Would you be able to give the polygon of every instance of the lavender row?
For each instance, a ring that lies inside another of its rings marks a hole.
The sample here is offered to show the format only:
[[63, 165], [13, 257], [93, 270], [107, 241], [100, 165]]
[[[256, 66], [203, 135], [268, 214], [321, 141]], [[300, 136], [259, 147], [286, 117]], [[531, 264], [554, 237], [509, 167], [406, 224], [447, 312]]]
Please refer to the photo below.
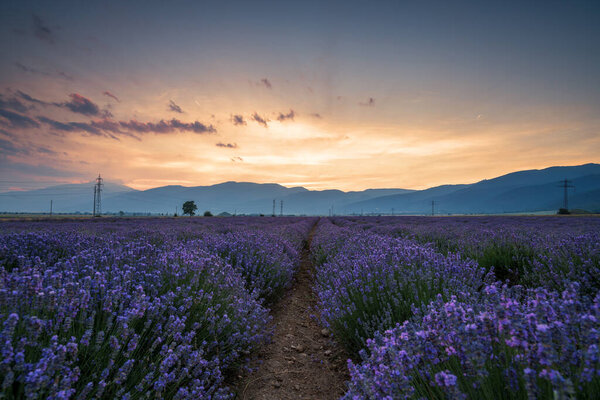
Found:
[[[229, 398], [233, 396], [225, 384], [225, 377], [241, 365], [253, 350], [269, 339], [268, 322], [269, 318], [261, 288], [270, 281], [264, 276], [278, 275], [281, 288], [287, 285], [297, 265], [297, 253], [311, 225], [310, 220], [235, 221], [199, 222], [180, 220], [117, 221], [21, 224], [7, 224], [0, 238], [0, 350], [2, 354], [0, 373], [1, 395], [6, 398], [101, 398]], [[213, 246], [229, 241], [227, 255], [219, 253]]]
[[422, 217], [382, 217], [380, 218], [336, 218], [334, 222], [341, 226], [386, 236], [409, 238], [422, 243], [430, 243], [442, 254], [453, 253], [459, 254], [464, 258], [476, 260], [480, 266], [493, 271], [497, 279], [534, 288], [542, 286], [548, 289], [560, 291], [565, 290], [573, 281], [580, 285], [580, 292], [593, 297], [600, 287], [600, 218], [596, 217], [441, 217], [434, 218]]
[[[412, 219], [407, 222], [402, 218], [366, 219], [337, 218], [320, 222], [312, 247], [313, 258], [317, 264], [316, 287], [323, 321], [332, 331], [335, 337], [363, 361], [349, 362], [351, 381], [345, 399], [449, 399], [594, 398], [600, 390], [600, 292], [598, 288], [598, 232], [593, 223], [566, 230], [553, 220], [549, 227], [539, 223], [536, 231], [523, 229], [518, 219], [494, 220], [496, 231], [485, 234], [477, 219], [462, 221], [462, 233], [450, 220], [421, 218], [424, 226], [420, 226]], [[456, 236], [447, 235], [448, 240], [483, 248], [504, 240], [534, 249], [528, 261], [530, 270], [522, 278], [529, 288], [510, 282], [510, 286], [495, 283], [497, 268], [478, 265], [477, 257], [466, 257], [460, 248], [447, 251], [434, 241], [422, 240], [429, 228], [432, 237], [441, 231], [454, 232]], [[422, 236], [407, 233], [393, 234], [402, 225], [405, 230], [412, 223]]]

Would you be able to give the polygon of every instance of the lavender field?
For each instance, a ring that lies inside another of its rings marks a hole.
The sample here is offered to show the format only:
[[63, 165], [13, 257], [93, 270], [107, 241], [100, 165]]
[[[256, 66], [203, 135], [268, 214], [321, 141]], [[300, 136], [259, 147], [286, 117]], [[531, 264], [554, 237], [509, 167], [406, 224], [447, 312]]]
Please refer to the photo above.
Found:
[[337, 344], [345, 349], [351, 378], [344, 399], [594, 399], [600, 392], [600, 217], [394, 217], [264, 218], [237, 217], [231, 218], [119, 219], [3, 222], [0, 228], [0, 385], [0, 399], [32, 399], [225, 399], [237, 396], [230, 380], [271, 338], [270, 310], [292, 285], [303, 247], [309, 244], [317, 309], [311, 311]]
[[0, 318], [2, 322], [0, 346], [3, 361], [0, 365], [1, 398], [18, 399], [107, 399], [160, 398], [169, 399], [230, 398], [232, 394], [224, 381], [231, 372], [240, 367], [255, 349], [270, 339], [268, 306], [289, 284], [297, 266], [298, 255], [314, 219], [253, 219], [222, 219], [25, 222], [3, 223], [0, 239]]

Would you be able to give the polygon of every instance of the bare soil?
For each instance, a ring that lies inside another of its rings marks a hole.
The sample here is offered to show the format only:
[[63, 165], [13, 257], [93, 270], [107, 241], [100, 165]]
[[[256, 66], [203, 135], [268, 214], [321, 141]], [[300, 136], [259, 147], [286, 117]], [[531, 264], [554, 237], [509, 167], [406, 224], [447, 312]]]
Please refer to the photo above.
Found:
[[312, 292], [313, 276], [313, 266], [310, 260], [309, 250], [314, 231], [314, 227], [308, 238], [308, 244], [302, 252], [301, 264], [291, 288], [274, 306], [272, 311], [274, 330], [273, 340], [260, 351], [256, 360], [251, 365], [251, 373], [240, 376], [236, 386], [238, 399], [246, 400], [331, 399], [339, 399], [345, 391], [345, 382], [349, 379], [346, 363], [347, 357], [343, 349], [333, 342], [328, 332], [320, 325], [314, 315], [316, 311], [316, 299]]

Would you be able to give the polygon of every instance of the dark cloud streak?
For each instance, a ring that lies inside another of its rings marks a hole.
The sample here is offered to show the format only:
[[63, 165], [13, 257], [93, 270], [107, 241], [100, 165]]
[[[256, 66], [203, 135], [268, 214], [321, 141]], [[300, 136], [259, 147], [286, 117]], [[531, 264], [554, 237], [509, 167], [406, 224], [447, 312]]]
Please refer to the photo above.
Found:
[[241, 115], [235, 114], [237, 115], [232, 115], [231, 120], [233, 124], [233, 125], [238, 126], [243, 125], [247, 125], [246, 121], [245, 121], [243, 116]]
[[169, 110], [174, 112], [182, 114], [184, 112], [180, 106], [176, 104], [173, 100], [170, 100], [169, 103]]
[[371, 107], [375, 105], [375, 99], [371, 97], [369, 97], [369, 99], [365, 102], [360, 102], [359, 104], [360, 106], [364, 106]]
[[[0, 117], [8, 121], [8, 125], [14, 128], [36, 128], [41, 127], [39, 123], [33, 119], [27, 116], [14, 112], [3, 109], [0, 109]], [[2, 121], [0, 118], [0, 122]]]
[[17, 90], [16, 94], [23, 99], [29, 102], [45, 106], [53, 104], [35, 98], [19, 90]]
[[55, 37], [54, 33], [38, 15], [32, 13], [33, 28], [33, 32], [36, 37], [42, 41], [44, 41], [50, 44], [55, 44]]
[[133, 120], [128, 121], [130, 122], [120, 122], [121, 127], [139, 133], [158, 133], [162, 134], [166, 133], [170, 133], [176, 130], [192, 132], [199, 134], [210, 133], [215, 133], [216, 129], [211, 125], [205, 125], [197, 121], [189, 123], [182, 122], [176, 119], [172, 119], [168, 121], [161, 120], [157, 123], [147, 122], [146, 123]]
[[20, 70], [26, 73], [34, 74], [51, 77], [51, 76], [55, 75], [71, 81], [73, 80], [73, 77], [62, 71], [58, 71], [58, 70], [54, 73], [47, 72], [42, 70], [27, 66], [19, 62], [15, 62], [14, 65]]
[[264, 78], [260, 80], [260, 84], [264, 86], [268, 89], [272, 89], [272, 85], [270, 81], [266, 78]]
[[277, 118], [278, 121], [283, 122], [287, 120], [291, 120], [293, 121], [296, 114], [295, 114], [294, 110], [292, 110], [290, 109], [289, 113], [285, 114], [281, 113], [280, 112]]
[[226, 148], [236, 148], [238, 147], [236, 143], [224, 143], [220, 142], [216, 144], [217, 147]]
[[258, 123], [266, 128], [268, 128], [268, 124], [269, 120], [265, 118], [262, 117], [255, 112], [252, 116], [252, 119]]
[[115, 95], [108, 91], [104, 91], [103, 94], [104, 95], [113, 99], [118, 102], [120, 102], [119, 98]]
[[88, 116], [96, 116], [100, 114], [100, 108], [94, 103], [90, 100], [76, 93], [73, 93], [68, 96], [72, 99], [66, 102], [60, 103], [54, 103], [55, 106], [66, 108], [73, 112]]
[[18, 99], [14, 97], [9, 98], [5, 100], [3, 96], [1, 94], [0, 97], [0, 108], [5, 109], [10, 109], [16, 111], [20, 113], [25, 113], [27, 112], [29, 108]]

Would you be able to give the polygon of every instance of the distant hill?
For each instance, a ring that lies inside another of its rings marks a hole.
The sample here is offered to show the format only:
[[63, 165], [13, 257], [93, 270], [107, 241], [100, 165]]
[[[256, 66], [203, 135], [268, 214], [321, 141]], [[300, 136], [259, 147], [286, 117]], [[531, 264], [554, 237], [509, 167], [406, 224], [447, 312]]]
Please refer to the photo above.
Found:
[[563, 191], [559, 186], [564, 179], [572, 180], [576, 190], [569, 190], [569, 207], [596, 211], [600, 211], [600, 197], [597, 192], [600, 188], [600, 164], [586, 164], [581, 166], [565, 167], [554, 167], [538, 170], [519, 171], [488, 180], [484, 180], [470, 185], [441, 186], [407, 194], [388, 196], [355, 203], [348, 206], [349, 212], [387, 212], [393, 207], [397, 213], [426, 214], [431, 213], [431, 202], [435, 201], [435, 210], [441, 214], [454, 213], [507, 213], [553, 211], [562, 207]]
[[[106, 182], [102, 196], [102, 212], [174, 213], [176, 209], [179, 214], [184, 201], [195, 200], [199, 213], [209, 210], [216, 215], [223, 212], [242, 214], [272, 214], [274, 198], [276, 214], [280, 214], [281, 200], [284, 214], [313, 215], [364, 213], [388, 214], [393, 211], [397, 214], [429, 214], [434, 200], [436, 214], [506, 213], [555, 211], [562, 206], [563, 192], [559, 186], [562, 180], [570, 179], [576, 188], [569, 191], [569, 208], [600, 212], [600, 164], [586, 164], [581, 166], [561, 167], [516, 172], [471, 184], [437, 186], [424, 190], [390, 189], [370, 189], [363, 191], [344, 192], [339, 190], [327, 190], [317, 191], [299, 187], [288, 188], [277, 184], [261, 184], [246, 182], [229, 182], [208, 186], [186, 187], [182, 186], [166, 186], [140, 191], [122, 185]], [[54, 212], [90, 212], [92, 208], [93, 192], [93, 182], [82, 184], [64, 185], [29, 191], [16, 191], [0, 193], [0, 212], [47, 212], [52, 199]]]
[[[80, 184], [69, 184], [53, 186], [46, 188], [27, 191], [9, 191], [0, 193], [0, 212], [48, 212], [50, 208], [50, 201], [53, 200], [53, 211], [57, 213], [80, 212], [91, 212], [93, 207], [94, 181]], [[137, 192], [134, 189], [117, 183], [105, 182], [102, 194], [104, 199], [116, 195]]]

